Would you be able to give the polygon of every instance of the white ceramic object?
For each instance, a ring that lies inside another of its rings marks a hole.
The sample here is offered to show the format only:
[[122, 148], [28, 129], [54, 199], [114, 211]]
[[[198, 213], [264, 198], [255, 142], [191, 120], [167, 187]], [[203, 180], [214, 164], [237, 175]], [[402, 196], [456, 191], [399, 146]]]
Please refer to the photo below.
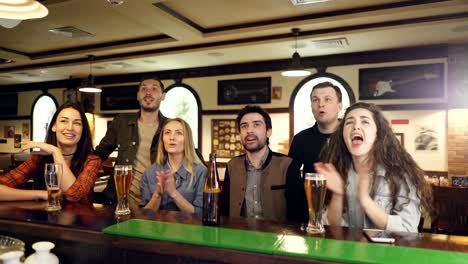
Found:
[[24, 254], [24, 252], [20, 251], [11, 251], [0, 255], [0, 260], [3, 261], [3, 264], [21, 264], [21, 258]]
[[32, 245], [32, 247], [35, 251], [35, 253], [29, 256], [24, 263], [27, 264], [58, 264], [59, 260], [57, 256], [50, 252], [50, 250], [54, 248], [55, 246], [52, 242], [42, 241], [41, 242], [37, 242]]

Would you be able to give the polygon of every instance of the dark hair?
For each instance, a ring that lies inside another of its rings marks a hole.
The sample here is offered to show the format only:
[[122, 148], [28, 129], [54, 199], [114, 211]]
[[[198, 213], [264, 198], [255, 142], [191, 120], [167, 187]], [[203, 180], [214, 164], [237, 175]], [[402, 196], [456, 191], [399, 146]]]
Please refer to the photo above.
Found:
[[250, 113], [257, 113], [261, 115], [264, 119], [267, 130], [270, 129], [272, 129], [272, 122], [270, 117], [268, 113], [264, 109], [259, 106], [253, 105], [246, 105], [238, 114], [236, 120], [239, 129], [240, 127], [240, 123], [243, 116]]
[[342, 103], [342, 95], [341, 90], [339, 87], [328, 81], [326, 82], [324, 82], [316, 84], [312, 89], [310, 96], [312, 100], [312, 94], [316, 89], [327, 88], [332, 88], [335, 90], [338, 100], [338, 102]]
[[160, 83], [161, 91], [162, 92], [166, 91], [163, 83], [159, 77], [155, 75], [149, 74], [147, 75], [143, 75], [140, 79], [139, 85], [138, 86], [138, 90], [141, 85], [143, 81], [148, 80], [155, 80], [159, 82]]
[[[408, 193], [410, 192], [408, 182], [415, 186], [418, 198], [420, 198], [421, 204], [431, 216], [434, 214], [432, 203], [432, 191], [430, 187], [426, 182], [424, 178], [424, 172], [417, 164], [410, 155], [399, 142], [392, 130], [387, 120], [379, 108], [375, 104], [361, 103], [357, 103], [347, 108], [343, 120], [337, 129], [332, 135], [328, 146], [321, 152], [321, 160], [334, 164], [345, 183], [347, 182], [348, 172], [353, 164], [352, 157], [344, 141], [343, 132], [347, 115], [352, 111], [356, 109], [365, 109], [371, 112], [377, 129], [375, 141], [373, 146], [369, 154], [369, 163], [372, 167], [374, 173], [379, 165], [383, 165], [386, 173], [386, 180], [390, 188], [392, 200], [392, 213], [402, 210], [402, 206], [409, 203], [409, 200], [401, 206], [396, 209], [396, 203], [398, 194], [402, 188]], [[372, 186], [371, 192], [371, 196], [375, 196], [376, 186]]]
[[[78, 111], [82, 120], [82, 132], [80, 140], [78, 141], [76, 151], [73, 156], [70, 166], [70, 170], [77, 176], [83, 168], [83, 165], [87, 158], [88, 154], [94, 154], [92, 143], [90, 128], [84, 111], [82, 107], [79, 103], [65, 103], [58, 108], [52, 118], [48, 127], [47, 134], [45, 142], [52, 145], [57, 146], [57, 141], [56, 132], [52, 132], [52, 127], [56, 124], [57, 118], [61, 111], [65, 109], [70, 108], [74, 109]], [[53, 162], [53, 158], [50, 156], [44, 156], [41, 160], [45, 163], [49, 162]]]

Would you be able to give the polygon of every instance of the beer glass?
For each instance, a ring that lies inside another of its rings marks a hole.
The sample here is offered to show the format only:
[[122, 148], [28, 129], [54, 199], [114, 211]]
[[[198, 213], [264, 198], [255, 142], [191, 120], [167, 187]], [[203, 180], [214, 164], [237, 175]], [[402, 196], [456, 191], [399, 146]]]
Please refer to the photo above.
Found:
[[117, 195], [117, 204], [115, 212], [116, 215], [126, 215], [130, 214], [129, 201], [129, 192], [132, 179], [132, 165], [115, 165], [114, 170], [114, 178]]
[[324, 233], [324, 228], [322, 222], [322, 214], [324, 203], [326, 191], [326, 179], [325, 175], [317, 173], [306, 173], [305, 176], [304, 185], [308, 206], [309, 218], [309, 222], [306, 229], [307, 233], [317, 234]]
[[60, 183], [62, 175], [62, 164], [54, 163], [45, 163], [44, 176], [47, 189], [48, 195], [47, 205], [45, 209], [48, 211], [56, 211], [61, 210], [60, 199]]

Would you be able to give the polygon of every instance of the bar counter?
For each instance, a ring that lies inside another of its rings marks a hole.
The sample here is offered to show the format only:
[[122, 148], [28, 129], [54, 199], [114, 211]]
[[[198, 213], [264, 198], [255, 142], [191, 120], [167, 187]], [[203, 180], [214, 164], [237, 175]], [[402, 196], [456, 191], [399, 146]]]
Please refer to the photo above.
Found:
[[140, 262], [177, 263], [327, 263], [336, 262], [359, 263], [435, 263], [442, 260], [446, 263], [461, 263], [468, 259], [468, 237], [423, 233], [418, 234], [394, 233], [396, 240], [395, 245], [370, 243], [360, 230], [340, 227], [326, 227], [326, 233], [322, 235], [309, 235], [302, 231], [300, 224], [282, 224], [273, 222], [240, 218], [222, 218], [220, 228], [205, 227], [201, 225], [201, 219], [194, 215], [171, 211], [163, 211], [155, 212], [132, 207], [132, 213], [129, 217], [115, 218], [113, 207], [97, 204], [90, 206], [68, 204], [59, 212], [45, 212], [45, 202], [0, 202], [0, 234], [18, 238], [26, 242], [26, 255], [31, 254], [31, 245], [35, 242], [43, 240], [54, 242], [56, 246], [52, 251], [59, 257], [61, 263], [136, 263]]

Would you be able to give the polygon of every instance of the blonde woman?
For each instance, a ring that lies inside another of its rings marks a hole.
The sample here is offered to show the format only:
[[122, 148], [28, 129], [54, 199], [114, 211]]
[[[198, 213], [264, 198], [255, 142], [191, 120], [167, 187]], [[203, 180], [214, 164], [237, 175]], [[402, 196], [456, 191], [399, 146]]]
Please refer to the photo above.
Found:
[[148, 209], [176, 210], [191, 213], [201, 214], [203, 203], [203, 187], [207, 173], [207, 169], [203, 163], [196, 154], [190, 127], [183, 119], [177, 118], [166, 120], [162, 128], [159, 139], [158, 150], [155, 165], [151, 166], [144, 172], [140, 186], [143, 206]]

